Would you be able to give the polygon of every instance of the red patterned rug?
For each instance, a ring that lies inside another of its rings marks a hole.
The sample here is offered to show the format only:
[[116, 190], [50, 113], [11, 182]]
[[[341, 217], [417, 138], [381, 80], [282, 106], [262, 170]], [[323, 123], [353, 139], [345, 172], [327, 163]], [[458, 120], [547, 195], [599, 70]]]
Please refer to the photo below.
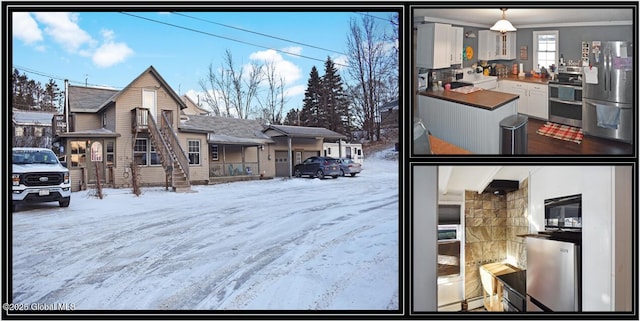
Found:
[[583, 133], [582, 129], [566, 125], [558, 124], [556, 123], [548, 122], [536, 131], [538, 134], [558, 139], [574, 142], [580, 144], [583, 138]]

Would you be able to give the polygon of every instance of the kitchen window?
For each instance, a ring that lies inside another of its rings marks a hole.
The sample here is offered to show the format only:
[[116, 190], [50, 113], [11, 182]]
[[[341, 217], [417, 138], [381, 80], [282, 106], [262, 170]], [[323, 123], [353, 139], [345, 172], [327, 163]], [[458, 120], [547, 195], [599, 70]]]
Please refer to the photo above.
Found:
[[463, 232], [460, 216], [461, 210], [461, 205], [438, 205], [438, 277], [453, 276], [457, 276], [461, 274], [461, 243]]
[[558, 49], [559, 34], [557, 30], [552, 30], [548, 31], [533, 31], [533, 53], [533, 65], [535, 66], [547, 68], [553, 64], [557, 64], [559, 58]]

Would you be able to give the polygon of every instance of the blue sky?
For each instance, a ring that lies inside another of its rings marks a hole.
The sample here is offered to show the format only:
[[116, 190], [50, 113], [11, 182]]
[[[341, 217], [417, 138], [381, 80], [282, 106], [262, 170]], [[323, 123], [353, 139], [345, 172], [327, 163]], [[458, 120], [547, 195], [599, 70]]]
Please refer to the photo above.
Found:
[[[338, 64], [348, 64], [345, 54], [350, 19], [354, 18], [360, 21], [364, 12], [373, 16], [381, 32], [391, 31], [391, 23], [384, 21], [392, 16], [392, 10], [385, 12], [367, 12], [366, 8], [362, 8], [363, 13], [334, 11], [236, 12], [189, 12], [184, 9], [178, 13], [164, 12], [31, 12], [13, 13], [12, 27], [13, 66], [32, 79], [45, 83], [52, 77], [63, 89], [63, 79], [69, 79], [72, 84], [121, 88], [125, 86], [152, 64], [179, 95], [187, 94], [196, 101], [198, 93], [202, 91], [199, 81], [205, 78], [210, 63], [215, 68], [221, 67], [226, 49], [232, 52], [235, 67], [265, 60], [275, 61], [277, 70], [285, 78], [288, 97], [288, 108], [300, 108], [311, 68], [315, 65], [321, 76], [324, 72], [324, 62], [329, 56]], [[264, 34], [294, 42], [276, 39], [255, 33]], [[346, 69], [340, 74], [347, 81]], [[287, 51], [304, 57], [286, 54]], [[250, 30], [254, 33], [243, 31], [234, 28]]]

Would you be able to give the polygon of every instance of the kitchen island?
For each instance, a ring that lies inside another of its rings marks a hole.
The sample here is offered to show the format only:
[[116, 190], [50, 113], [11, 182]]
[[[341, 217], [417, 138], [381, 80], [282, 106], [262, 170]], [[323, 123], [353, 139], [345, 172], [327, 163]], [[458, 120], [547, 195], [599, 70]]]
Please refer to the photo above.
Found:
[[450, 143], [477, 154], [500, 154], [500, 122], [507, 117], [516, 114], [519, 96], [490, 90], [480, 90], [468, 93], [463, 93], [452, 91], [424, 91], [418, 91], [418, 116], [432, 134]]

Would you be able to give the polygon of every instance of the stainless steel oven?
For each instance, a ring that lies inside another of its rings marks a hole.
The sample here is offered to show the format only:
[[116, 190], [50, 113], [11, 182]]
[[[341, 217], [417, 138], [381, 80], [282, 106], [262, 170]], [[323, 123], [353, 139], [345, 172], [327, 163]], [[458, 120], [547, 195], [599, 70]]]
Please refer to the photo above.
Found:
[[549, 120], [553, 122], [559, 123], [576, 127], [582, 127], [582, 73], [580, 67], [570, 66], [561, 66], [558, 71], [557, 79], [553, 80], [549, 82]]

